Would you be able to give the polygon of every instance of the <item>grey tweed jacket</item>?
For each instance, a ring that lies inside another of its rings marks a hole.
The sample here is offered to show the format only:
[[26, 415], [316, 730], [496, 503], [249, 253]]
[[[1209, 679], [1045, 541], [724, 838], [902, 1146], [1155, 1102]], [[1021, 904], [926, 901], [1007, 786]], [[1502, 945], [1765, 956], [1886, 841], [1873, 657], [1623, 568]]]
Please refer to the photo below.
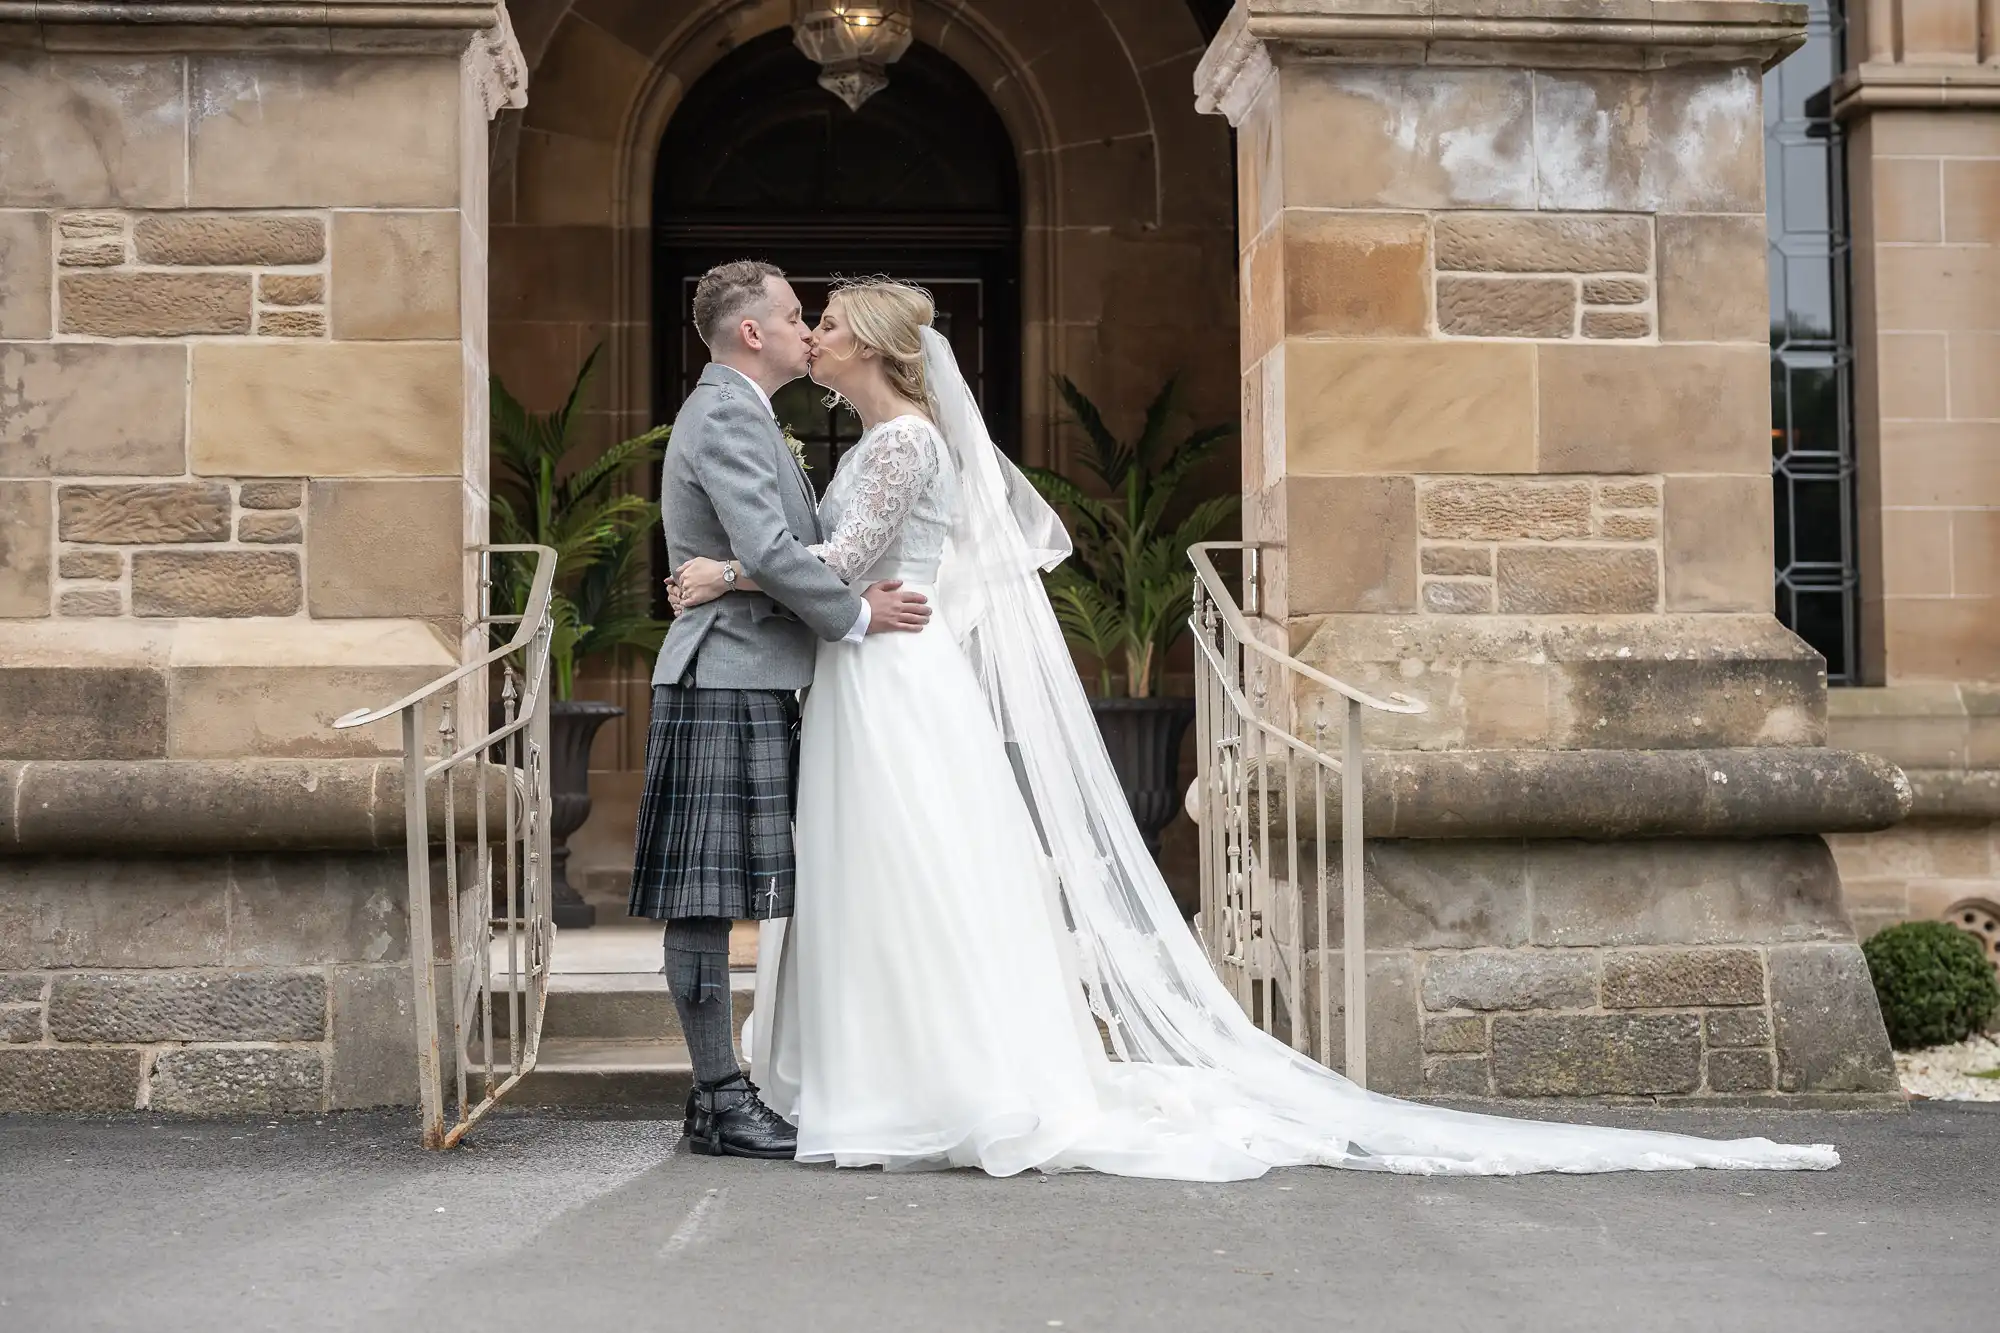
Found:
[[817, 637], [835, 642], [850, 632], [862, 613], [862, 599], [805, 546], [824, 539], [811, 486], [784, 441], [781, 430], [752, 388], [729, 369], [710, 363], [678, 413], [663, 466], [661, 509], [671, 568], [695, 556], [739, 560], [764, 593], [731, 593], [676, 617], [659, 653], [652, 679], [654, 685], [679, 683], [693, 663], [695, 684], [702, 688], [799, 689], [811, 684]]

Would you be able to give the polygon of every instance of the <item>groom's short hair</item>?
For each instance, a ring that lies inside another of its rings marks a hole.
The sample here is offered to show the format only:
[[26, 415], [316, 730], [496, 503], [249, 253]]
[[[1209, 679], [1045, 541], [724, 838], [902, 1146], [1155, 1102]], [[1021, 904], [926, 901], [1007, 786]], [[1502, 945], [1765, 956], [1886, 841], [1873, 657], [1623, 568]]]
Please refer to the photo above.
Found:
[[761, 261], [741, 260], [718, 265], [708, 270], [697, 283], [693, 299], [693, 318], [698, 334], [712, 352], [719, 340], [730, 326], [766, 296], [766, 279], [785, 275], [777, 266]]

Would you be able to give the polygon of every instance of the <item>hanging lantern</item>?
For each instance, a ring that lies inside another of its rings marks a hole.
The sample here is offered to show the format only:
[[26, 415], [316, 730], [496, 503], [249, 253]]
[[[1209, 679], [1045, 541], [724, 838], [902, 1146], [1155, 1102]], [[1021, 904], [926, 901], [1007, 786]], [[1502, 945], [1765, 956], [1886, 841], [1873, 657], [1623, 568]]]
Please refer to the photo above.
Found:
[[854, 110], [887, 85], [886, 66], [900, 58], [912, 44], [911, 0], [793, 0], [793, 28], [796, 47], [822, 67], [818, 82]]

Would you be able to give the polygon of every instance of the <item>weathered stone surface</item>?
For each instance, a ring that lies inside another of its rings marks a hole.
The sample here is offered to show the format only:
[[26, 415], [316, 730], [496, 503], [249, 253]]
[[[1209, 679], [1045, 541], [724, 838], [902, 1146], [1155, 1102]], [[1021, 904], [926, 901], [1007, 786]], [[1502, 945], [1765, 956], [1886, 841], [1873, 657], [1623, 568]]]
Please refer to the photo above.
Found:
[[[1294, 531], [1312, 531], [1323, 536], [1312, 562], [1288, 567], [1287, 592], [1290, 615], [1348, 611], [1383, 612], [1414, 609], [1416, 599], [1415, 538], [1415, 485], [1409, 477], [1342, 476], [1338, 477], [1299, 476], [1287, 483], [1288, 523]], [[455, 562], [459, 541], [454, 528], [451, 554]], [[318, 497], [323, 484], [315, 481], [312, 492]], [[314, 574], [317, 585], [319, 566], [315, 555]]]
[[[373, 55], [361, 60], [230, 53], [193, 57], [188, 62], [190, 95], [203, 112], [188, 134], [189, 198], [196, 207], [261, 207], [279, 199], [293, 206], [447, 207], [456, 203], [459, 190], [458, 135], [461, 89], [456, 57]], [[300, 153], [300, 144], [312, 144], [312, 153]]]
[[300, 542], [303, 537], [303, 528], [298, 514], [247, 514], [240, 518], [237, 525], [237, 534], [239, 542], [259, 544], [287, 544]]
[[[1536, 471], [1535, 358], [1550, 349], [1524, 343], [1448, 341], [1328, 341], [1291, 341], [1284, 347], [1284, 434], [1287, 470], [1293, 473], [1528, 473]], [[1590, 471], [1596, 466], [1560, 469], [1543, 466], [1540, 470]]]
[[1758, 76], [1752, 65], [1697, 64], [1658, 70], [1538, 70], [1535, 75], [1534, 147], [1537, 166], [1537, 207], [1546, 210], [1602, 210], [1638, 213], [1679, 211], [1744, 213], [1761, 211], [1764, 185]]
[[1763, 1008], [1733, 1010], [1720, 1010], [1706, 1014], [1706, 1042], [1712, 1048], [1768, 1047], [1772, 1041], [1772, 1030], [1769, 1015]]
[[61, 215], [58, 225], [58, 262], [65, 267], [113, 267], [124, 264], [127, 258], [127, 215], [119, 212], [73, 212]]
[[57, 856], [0, 858], [0, 969], [193, 967], [220, 964], [227, 935], [224, 883], [227, 868], [222, 858], [166, 857], [90, 860]]
[[197, 1048], [162, 1053], [152, 1074], [150, 1107], [156, 1111], [208, 1115], [252, 1113], [300, 1113], [323, 1109], [324, 1057], [317, 1049], [232, 1048]]
[[[1534, 940], [1547, 946], [1676, 945], [1848, 938], [1837, 869], [1821, 837], [1807, 835], [1787, 838], [1548, 843], [1535, 847]], [[1645, 800], [1644, 789], [1630, 793], [1633, 799]]]
[[327, 328], [325, 314], [317, 310], [263, 310], [258, 313], [256, 325], [257, 334], [264, 337], [318, 338], [325, 336]]
[[1484, 1019], [1474, 1016], [1461, 1016], [1430, 1019], [1422, 1023], [1422, 1038], [1424, 1051], [1434, 1054], [1465, 1054], [1485, 1051], [1487, 1045], [1486, 1024]]
[[1659, 522], [1653, 515], [1614, 513], [1599, 517], [1596, 523], [1596, 535], [1609, 540], [1630, 541], [1646, 541], [1655, 540], [1660, 536]]
[[239, 502], [245, 510], [285, 510], [299, 508], [304, 496], [304, 482], [296, 480], [246, 482], [240, 487]]
[[1613, 509], [1658, 509], [1662, 503], [1662, 492], [1659, 484], [1651, 481], [1634, 481], [1613, 479], [1598, 482], [1598, 501], [1603, 507]]
[[1493, 586], [1486, 580], [1451, 581], [1429, 580], [1423, 584], [1423, 601], [1425, 610], [1438, 614], [1484, 614], [1493, 611]]
[[332, 279], [330, 302], [335, 337], [343, 339], [447, 339], [457, 337], [460, 329], [459, 242], [462, 220], [456, 211], [398, 213], [374, 210], [336, 213], [334, 221]]
[[1865, 959], [1857, 944], [1774, 946], [1767, 955], [1779, 1069], [1778, 1088], [1786, 1092], [1895, 1092], [1898, 1086], [1893, 1060]]
[[1490, 1063], [1486, 1056], [1428, 1058], [1424, 1063], [1422, 1092], [1425, 1096], [1440, 1098], [1469, 1097], [1486, 1097], [1491, 1095]]
[[337, 968], [332, 977], [329, 1109], [413, 1104], [417, 1099], [417, 1079], [409, 1041], [413, 1026], [411, 971], [407, 965]]
[[62, 487], [58, 497], [60, 536], [66, 541], [112, 544], [155, 544], [228, 541], [232, 503], [228, 486], [215, 483], [162, 483], [131, 485], [72, 485]]
[[141, 616], [186, 617], [288, 616], [298, 612], [302, 599], [299, 559], [293, 552], [200, 551], [141, 551], [134, 554], [132, 580], [133, 614]]
[[117, 588], [90, 588], [86, 589], [67, 589], [61, 595], [58, 605], [58, 613], [65, 618], [104, 618], [122, 616], [125, 610], [123, 593]]
[[1660, 1015], [1540, 1015], [1496, 1017], [1493, 1023], [1493, 1070], [1496, 1089], [1501, 1096], [1563, 1096], [1658, 1095], [1694, 1092], [1700, 1086], [1702, 1058], [1699, 1015], [1664, 1014]]
[[1650, 612], [1656, 609], [1660, 597], [1658, 558], [1650, 551], [1610, 548], [1568, 547], [1505, 547], [1498, 552], [1497, 574], [1500, 610], [1504, 614], [1605, 614]]
[[1644, 278], [1600, 277], [1583, 280], [1583, 302], [1589, 305], [1624, 305], [1645, 303], [1651, 294], [1648, 282]]
[[165, 755], [167, 696], [166, 676], [162, 671], [138, 667], [0, 667], [0, 755], [19, 760], [95, 759], [145, 759]]
[[1440, 215], [1436, 221], [1436, 266], [1442, 271], [1546, 273], [1646, 272], [1650, 267], [1651, 234], [1644, 217], [1462, 212]]
[[400, 853], [327, 853], [323, 852], [231, 857], [228, 882], [230, 933], [225, 959], [231, 966], [264, 968], [313, 967], [329, 964], [398, 965], [407, 957], [407, 867]]
[[139, 217], [132, 234], [138, 259], [144, 264], [170, 266], [290, 266], [316, 264], [326, 255], [325, 225], [317, 216], [169, 213]]
[[105, 272], [64, 273], [59, 280], [60, 327], [63, 332], [108, 337], [174, 337], [198, 334], [224, 335], [249, 333], [251, 326], [251, 276], [240, 273]]
[[185, 431], [187, 380], [187, 348], [170, 346], [14, 343], [0, 345], [0, 476], [181, 474], [186, 467]]
[[[1364, 851], [1365, 907], [1369, 943], [1373, 948], [1452, 949], [1526, 944], [1529, 930], [1525, 856], [1519, 843], [1473, 841], [1431, 842], [1370, 837]], [[1337, 945], [1344, 929], [1343, 877], [1338, 843], [1328, 845], [1328, 930]], [[1306, 873], [1316, 854], [1308, 845], [1300, 854], [1307, 949], [1317, 949], [1317, 889]], [[1327, 828], [1338, 828], [1337, 800], [1328, 809], [1335, 814]], [[1378, 827], [1371, 808], [1369, 828]], [[1370, 792], [1381, 791], [1371, 777]]]
[[44, 975], [29, 973], [0, 974], [0, 1004], [41, 1003], [46, 982]]
[[0, 339], [38, 340], [49, 337], [51, 325], [50, 275], [49, 260], [51, 241], [50, 217], [46, 212], [0, 212]]
[[1751, 475], [1768, 468], [1769, 356], [1765, 347], [1697, 344], [1622, 346], [1599, 343], [1555, 343], [1536, 347], [1540, 432], [1539, 470], [1544, 472], [1649, 473], [1719, 472]]
[[139, 1050], [16, 1048], [0, 1050], [0, 1111], [35, 1113], [131, 1111], [137, 1104], [142, 1054]]
[[48, 1021], [51, 1037], [66, 1042], [237, 1041], [293, 1041], [322, 1039], [325, 1031], [325, 979], [316, 972], [254, 972], [212, 973], [168, 971], [57, 976], [51, 992]]
[[37, 54], [34, 59], [9, 63], [7, 93], [0, 104], [0, 195], [13, 207], [84, 207], [114, 205], [165, 208], [180, 206], [185, 199], [186, 102], [180, 61], [169, 59], [143, 60], [125, 54]]
[[325, 298], [325, 280], [321, 274], [259, 274], [257, 282], [257, 292], [259, 301], [269, 305], [291, 307], [322, 304]]
[[1659, 312], [1661, 337], [1668, 340], [1763, 341], [1769, 337], [1769, 297], [1762, 285], [1744, 279], [1766, 266], [1769, 241], [1767, 219], [1762, 211], [1743, 215], [1663, 215], [1657, 219], [1659, 254]]
[[1765, 1001], [1762, 961], [1753, 949], [1708, 949], [1613, 953], [1604, 959], [1603, 1003], [1606, 1008], [1663, 1008], [1705, 1006], [1760, 1005]]
[[1430, 955], [1425, 966], [1422, 992], [1424, 1008], [1434, 1011], [1464, 1008], [1486, 1011], [1591, 1007], [1596, 1003], [1598, 961], [1592, 954], [1525, 950], [1481, 951], [1462, 953], [1442, 952]]
[[1488, 541], [1535, 538], [1589, 537], [1591, 529], [1591, 487], [1588, 481], [1550, 481], [1453, 478], [1423, 484], [1420, 493], [1421, 532], [1428, 538]]
[[1714, 1092], [1766, 1092], [1775, 1088], [1774, 1056], [1767, 1050], [1716, 1050], [1707, 1054], [1707, 1073], [1709, 1089]]
[[207, 342], [193, 348], [192, 455], [196, 471], [208, 475], [245, 477], [450, 476], [464, 467], [461, 417], [465, 401], [463, 352], [458, 343]]
[[1420, 551], [1421, 573], [1434, 575], [1491, 576], [1493, 571], [1493, 556], [1490, 548], [1473, 546], [1463, 547], [1425, 545]]
[[[1342, 151], [1288, 151], [1282, 160], [1282, 199], [1294, 207], [1491, 208], [1536, 208], [1532, 76], [1519, 69], [1415, 68], [1302, 63], [1287, 70], [1280, 137], [1287, 144], [1341, 144]], [[1478, 168], [1464, 170], [1462, 144], [1478, 143]]]
[[122, 578], [124, 570], [124, 556], [116, 551], [64, 551], [59, 559], [59, 573], [62, 578], [110, 581]]
[[1559, 278], [1505, 278], [1440, 276], [1436, 288], [1438, 329], [1445, 334], [1470, 337], [1566, 338], [1573, 334], [1576, 317], [1576, 285], [1572, 280]]
[[[1368, 965], [1367, 1010], [1368, 1025], [1367, 1042], [1369, 1088], [1394, 1095], [1409, 1095], [1422, 1089], [1423, 1067], [1416, 979], [1412, 957], [1407, 953], [1370, 950]], [[1328, 1046], [1330, 1067], [1338, 1069], [1345, 1066], [1344, 962], [1339, 953], [1325, 959], [1329, 970], [1328, 981], [1333, 1002]], [[1308, 956], [1305, 977], [1308, 995], [1316, 995], [1321, 957], [1316, 951]], [[1317, 1037], [1317, 1005], [1307, 1005], [1308, 1033]]]
[[1762, 474], [1750, 476], [1680, 476], [1669, 478], [1665, 486], [1665, 602], [1670, 609], [1693, 611], [1769, 611], [1773, 600], [1773, 488]]
[[38, 1005], [0, 1006], [0, 1044], [40, 1042], [43, 1034], [43, 1009]]
[[1598, 339], [1644, 339], [1652, 334], [1651, 315], [1642, 310], [1587, 310], [1582, 313], [1581, 330], [1584, 337]]
[[41, 481], [0, 481], [0, 619], [47, 615], [50, 603], [50, 521], [49, 484]]

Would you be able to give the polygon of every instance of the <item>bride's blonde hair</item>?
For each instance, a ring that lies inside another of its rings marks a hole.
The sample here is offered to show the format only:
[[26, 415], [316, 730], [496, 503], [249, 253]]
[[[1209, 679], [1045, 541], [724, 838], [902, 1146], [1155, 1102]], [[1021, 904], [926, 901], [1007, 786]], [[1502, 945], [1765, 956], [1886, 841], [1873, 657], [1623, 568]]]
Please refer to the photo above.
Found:
[[829, 298], [829, 305], [837, 303], [858, 345], [876, 352], [895, 391], [912, 403], [931, 411], [932, 397], [925, 373], [921, 330], [932, 323], [936, 307], [930, 293], [919, 287], [878, 278], [845, 282], [835, 288]]

